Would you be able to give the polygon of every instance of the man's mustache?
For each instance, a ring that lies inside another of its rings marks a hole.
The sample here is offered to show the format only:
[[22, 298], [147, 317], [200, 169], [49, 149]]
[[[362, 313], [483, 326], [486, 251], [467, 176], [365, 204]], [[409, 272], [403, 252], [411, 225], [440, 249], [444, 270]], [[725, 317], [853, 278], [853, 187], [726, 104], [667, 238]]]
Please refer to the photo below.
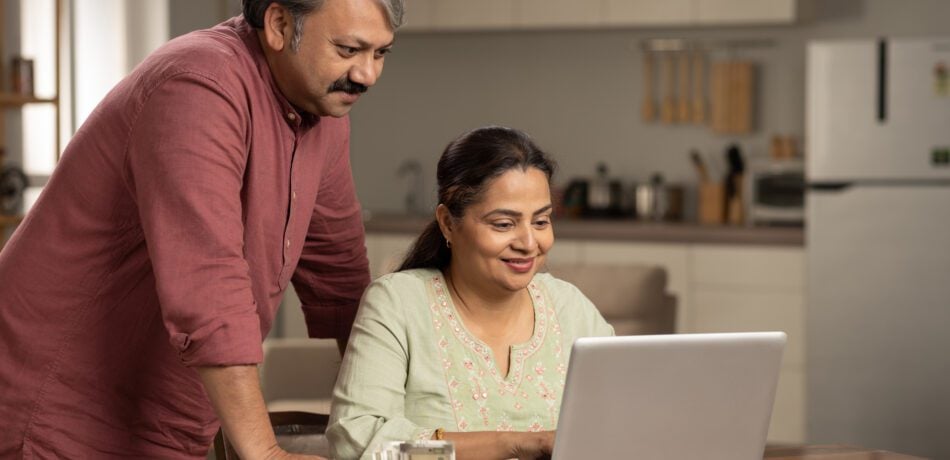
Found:
[[328, 92], [342, 91], [351, 94], [360, 94], [365, 92], [369, 89], [367, 86], [354, 82], [348, 78], [345, 77], [338, 80], [331, 85]]

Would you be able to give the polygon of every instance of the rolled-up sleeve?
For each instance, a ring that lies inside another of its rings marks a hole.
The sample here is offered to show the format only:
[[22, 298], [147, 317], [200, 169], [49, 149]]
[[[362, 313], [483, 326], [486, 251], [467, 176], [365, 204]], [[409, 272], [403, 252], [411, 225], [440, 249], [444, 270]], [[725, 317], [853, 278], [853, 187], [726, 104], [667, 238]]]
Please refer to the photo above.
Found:
[[148, 95], [133, 124], [127, 159], [134, 194], [153, 269], [163, 321], [183, 363], [190, 366], [253, 364], [262, 361], [260, 320], [252, 291], [251, 275], [244, 249], [241, 191], [245, 172], [247, 119], [239, 98], [235, 98], [210, 79], [196, 73], [181, 73], [165, 80]]
[[310, 336], [316, 338], [333, 338], [348, 339], [360, 299], [370, 280], [361, 210], [355, 191], [349, 158], [349, 133], [347, 129], [341, 148], [327, 164], [323, 172], [303, 251], [293, 277], [293, 283], [301, 303]]

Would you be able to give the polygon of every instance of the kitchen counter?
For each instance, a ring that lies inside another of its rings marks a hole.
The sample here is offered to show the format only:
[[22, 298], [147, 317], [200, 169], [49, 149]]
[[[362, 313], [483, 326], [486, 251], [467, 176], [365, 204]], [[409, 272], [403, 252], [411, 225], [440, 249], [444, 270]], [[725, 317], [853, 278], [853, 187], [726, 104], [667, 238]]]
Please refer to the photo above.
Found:
[[[804, 229], [799, 227], [708, 226], [689, 223], [650, 223], [631, 220], [590, 220], [555, 218], [555, 236], [560, 239], [576, 239], [614, 241], [714, 244], [783, 246], [800, 247], [804, 246]], [[365, 212], [364, 223], [367, 233], [390, 233], [419, 234], [432, 218], [428, 216], [412, 216], [397, 214], [377, 213]]]

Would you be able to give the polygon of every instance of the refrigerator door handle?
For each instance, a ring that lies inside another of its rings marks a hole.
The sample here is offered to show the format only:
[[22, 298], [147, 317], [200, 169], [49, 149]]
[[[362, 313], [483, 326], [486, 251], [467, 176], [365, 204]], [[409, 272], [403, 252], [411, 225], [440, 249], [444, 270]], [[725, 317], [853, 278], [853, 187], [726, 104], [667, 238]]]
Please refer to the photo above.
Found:
[[888, 56], [888, 43], [885, 37], [878, 40], [877, 61], [877, 119], [880, 124], [887, 123], [887, 110]]

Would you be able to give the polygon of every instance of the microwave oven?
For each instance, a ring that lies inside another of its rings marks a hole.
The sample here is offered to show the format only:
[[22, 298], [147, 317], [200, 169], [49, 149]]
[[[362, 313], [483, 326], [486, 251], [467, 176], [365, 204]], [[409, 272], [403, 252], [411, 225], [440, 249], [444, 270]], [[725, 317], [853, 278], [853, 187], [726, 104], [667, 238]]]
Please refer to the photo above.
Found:
[[802, 225], [804, 221], [805, 191], [806, 186], [804, 164], [800, 158], [779, 160], [771, 159], [752, 162], [746, 176], [747, 206], [749, 221], [754, 225]]

